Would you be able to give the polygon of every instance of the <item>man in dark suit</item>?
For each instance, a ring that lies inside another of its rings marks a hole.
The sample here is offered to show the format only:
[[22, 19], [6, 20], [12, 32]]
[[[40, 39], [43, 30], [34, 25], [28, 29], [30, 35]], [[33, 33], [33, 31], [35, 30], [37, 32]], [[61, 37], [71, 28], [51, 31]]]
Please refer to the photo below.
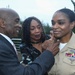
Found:
[[50, 42], [51, 45], [46, 48], [49, 50], [45, 50], [34, 62], [27, 66], [20, 64], [20, 62], [18, 60], [16, 47], [15, 49], [13, 42], [12, 43], [11, 38], [16, 37], [18, 34], [21, 27], [20, 23], [20, 19], [19, 16], [14, 10], [6, 8], [0, 8], [0, 75], [42, 75], [52, 68], [52, 67], [54, 63], [54, 55], [56, 55], [56, 53], [57, 53], [59, 49], [58, 48], [58, 42], [55, 43], [55, 42], [51, 40], [51, 44]]

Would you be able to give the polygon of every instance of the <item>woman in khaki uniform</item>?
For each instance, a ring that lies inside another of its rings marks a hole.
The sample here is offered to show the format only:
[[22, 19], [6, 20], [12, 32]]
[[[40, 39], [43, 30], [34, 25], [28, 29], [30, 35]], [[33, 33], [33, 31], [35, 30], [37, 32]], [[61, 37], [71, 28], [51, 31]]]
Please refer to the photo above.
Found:
[[60, 47], [59, 45], [60, 51], [59, 52], [55, 57], [55, 64], [51, 70], [49, 71], [49, 75], [75, 75], [75, 35], [72, 31], [73, 27], [74, 29], [75, 23], [75, 13], [71, 10], [66, 8], [62, 8], [64, 9], [61, 9], [55, 12], [52, 18], [52, 25], [54, 37], [60, 40]]

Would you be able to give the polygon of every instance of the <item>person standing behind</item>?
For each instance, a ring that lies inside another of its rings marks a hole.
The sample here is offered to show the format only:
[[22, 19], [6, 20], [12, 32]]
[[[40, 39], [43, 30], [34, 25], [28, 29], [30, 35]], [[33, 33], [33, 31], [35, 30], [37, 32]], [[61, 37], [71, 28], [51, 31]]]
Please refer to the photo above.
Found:
[[71, 10], [67, 8], [62, 8], [64, 9], [61, 9], [55, 12], [52, 18], [52, 22], [51, 20], [52, 24], [53, 32], [55, 38], [60, 40], [59, 49], [60, 49], [59, 53], [55, 56], [55, 64], [51, 70], [50, 69], [49, 75], [75, 75], [75, 35], [72, 31], [72, 30], [75, 26], [75, 13]]
[[38, 18], [31, 16], [33, 17], [28, 17], [28, 18], [24, 20], [22, 27], [22, 32], [23, 30], [22, 34], [23, 32], [22, 40], [22, 44], [20, 46], [20, 50], [22, 55], [22, 59], [23, 63], [27, 65], [28, 64], [32, 63], [42, 52], [42, 43], [46, 40], [50, 38], [48, 35], [45, 35], [43, 27], [41, 22]]
[[0, 8], [0, 75], [43, 75], [45, 73], [50, 69], [51, 69], [54, 63], [54, 56], [52, 55], [56, 55], [59, 50], [58, 46], [59, 44], [59, 42], [56, 42], [56, 44], [52, 38], [51, 42], [52, 40], [51, 46], [46, 47], [49, 48], [43, 52], [34, 62], [27, 66], [25, 65], [20, 64], [19, 59], [18, 61], [17, 51], [15, 47], [12, 45], [14, 45], [11, 39], [11, 38], [16, 37], [17, 37], [20, 29], [21, 28], [19, 15], [14, 10], [7, 8]]
[[22, 27], [22, 32], [23, 30], [22, 34], [23, 32], [22, 40], [22, 44], [20, 46], [20, 50], [22, 54], [23, 62], [25, 64], [33, 63], [31, 62], [34, 61], [42, 52], [42, 43], [47, 39], [51, 37], [47, 36], [46, 38], [44, 31], [41, 21], [37, 18], [35, 17], [28, 17], [28, 18], [24, 20]]

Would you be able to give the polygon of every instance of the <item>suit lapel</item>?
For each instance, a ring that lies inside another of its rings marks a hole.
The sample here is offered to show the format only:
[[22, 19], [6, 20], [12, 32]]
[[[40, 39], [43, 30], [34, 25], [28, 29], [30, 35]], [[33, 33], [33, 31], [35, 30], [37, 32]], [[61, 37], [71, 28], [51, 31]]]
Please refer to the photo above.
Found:
[[1, 35], [0, 36], [0, 40], [8, 45], [11, 49], [11, 51], [12, 49], [15, 54], [16, 54], [16, 53], [14, 49], [14, 48], [8, 40]]

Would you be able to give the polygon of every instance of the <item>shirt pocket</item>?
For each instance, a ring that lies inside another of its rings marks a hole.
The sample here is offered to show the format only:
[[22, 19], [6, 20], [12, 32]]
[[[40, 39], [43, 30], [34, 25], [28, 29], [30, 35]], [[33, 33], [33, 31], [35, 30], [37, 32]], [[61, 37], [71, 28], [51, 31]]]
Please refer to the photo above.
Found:
[[63, 60], [63, 62], [71, 66], [75, 65], [75, 58], [71, 57], [65, 57]]

